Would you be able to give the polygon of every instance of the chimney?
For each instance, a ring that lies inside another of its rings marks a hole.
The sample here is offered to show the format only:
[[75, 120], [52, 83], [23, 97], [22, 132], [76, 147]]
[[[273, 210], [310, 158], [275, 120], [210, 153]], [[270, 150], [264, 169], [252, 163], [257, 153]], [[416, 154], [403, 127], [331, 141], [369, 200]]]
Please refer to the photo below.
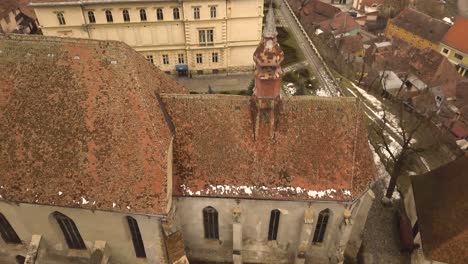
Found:
[[280, 65], [284, 58], [284, 54], [277, 40], [277, 34], [273, 10], [271, 1], [267, 15], [262, 38], [257, 48], [254, 53], [253, 58], [256, 65], [255, 74], [255, 90], [254, 95], [260, 108], [268, 107], [270, 101], [278, 100], [280, 95], [280, 91], [282, 70]]
[[253, 58], [256, 66], [255, 73], [255, 89], [251, 100], [252, 104], [252, 114], [254, 134], [254, 139], [259, 139], [274, 138], [274, 133], [278, 124], [281, 103], [280, 96], [282, 69], [281, 71], [281, 63], [284, 58], [284, 54], [277, 40], [277, 34], [273, 10], [271, 1], [266, 18], [266, 22], [263, 31], [263, 36], [257, 48], [254, 53]]

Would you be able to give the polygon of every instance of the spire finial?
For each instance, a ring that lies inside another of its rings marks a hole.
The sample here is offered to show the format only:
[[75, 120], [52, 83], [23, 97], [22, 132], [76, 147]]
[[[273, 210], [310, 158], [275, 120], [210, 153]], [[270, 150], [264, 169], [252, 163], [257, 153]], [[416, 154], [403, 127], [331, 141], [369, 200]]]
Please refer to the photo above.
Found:
[[268, 12], [266, 18], [266, 22], [263, 34], [263, 37], [268, 38], [273, 38], [277, 36], [277, 34], [275, 22], [274, 12], [272, 4], [272, 0], [270, 0], [270, 2]]

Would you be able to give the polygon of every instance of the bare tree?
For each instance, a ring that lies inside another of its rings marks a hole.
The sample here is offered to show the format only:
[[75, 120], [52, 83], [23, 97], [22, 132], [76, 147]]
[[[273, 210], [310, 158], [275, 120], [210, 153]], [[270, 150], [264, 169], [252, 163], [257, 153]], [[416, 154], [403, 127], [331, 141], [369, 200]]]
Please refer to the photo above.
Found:
[[[390, 175], [390, 181], [385, 196], [388, 200], [391, 198], [394, 191], [399, 176], [403, 174], [408, 168], [408, 162], [413, 155], [425, 151], [421, 148], [416, 148], [414, 145], [415, 142], [414, 137], [416, 132], [420, 129], [423, 124], [432, 118], [432, 114], [428, 117], [423, 116], [415, 118], [418, 120], [406, 120], [404, 105], [400, 101], [398, 112], [398, 125], [392, 129], [389, 127], [395, 126], [395, 123], [391, 124], [387, 118], [387, 110], [383, 109], [383, 115], [381, 122], [377, 122], [373, 127], [373, 130], [380, 140], [378, 144], [378, 148], [387, 154], [385, 162]], [[391, 143], [396, 144], [387, 136], [393, 133], [396, 133], [398, 138], [396, 143], [401, 147], [397, 148]]]

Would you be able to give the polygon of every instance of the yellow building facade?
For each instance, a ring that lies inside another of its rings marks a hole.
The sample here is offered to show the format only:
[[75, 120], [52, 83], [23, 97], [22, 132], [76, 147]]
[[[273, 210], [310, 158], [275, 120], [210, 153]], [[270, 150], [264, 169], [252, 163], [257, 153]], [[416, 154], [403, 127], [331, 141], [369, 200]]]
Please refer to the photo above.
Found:
[[439, 49], [439, 45], [438, 43], [434, 43], [414, 33], [401, 28], [396, 25], [392, 23], [388, 23], [388, 24], [385, 31], [385, 36], [390, 39], [392, 39], [395, 37], [399, 38], [410, 44], [415, 47], [421, 49], [430, 48], [438, 51]]
[[33, 0], [31, 4], [34, 8], [44, 35], [122, 41], [135, 49], [165, 72], [179, 75], [240, 72], [253, 70], [252, 55], [260, 40], [262, 30], [263, 0], [247, 0], [225, 1], [218, 0], [200, 1], [160, 1], [148, 0], [144, 1], [124, 0], [66, 0], [59, 2], [48, 0]]

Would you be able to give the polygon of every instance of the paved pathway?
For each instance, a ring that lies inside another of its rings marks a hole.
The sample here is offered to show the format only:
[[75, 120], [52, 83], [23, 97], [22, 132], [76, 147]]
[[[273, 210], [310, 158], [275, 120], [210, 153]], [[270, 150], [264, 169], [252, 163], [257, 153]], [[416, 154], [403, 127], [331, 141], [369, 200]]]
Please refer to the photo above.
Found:
[[398, 233], [395, 214], [396, 206], [390, 207], [392, 208], [383, 207], [381, 200], [384, 194], [382, 192], [385, 188], [383, 179], [379, 179], [374, 185], [372, 189], [376, 196], [369, 212], [363, 235], [362, 264], [410, 264], [410, 259], [409, 255], [400, 252], [401, 246]]
[[306, 59], [310, 63], [310, 68], [314, 76], [316, 76], [319, 81], [321, 88], [324, 88], [330, 96], [339, 96], [340, 94], [339, 89], [333, 76], [329, 72], [326, 67], [327, 67], [318, 56], [313, 46], [311, 41], [293, 13], [286, 1], [287, 0], [275, 0], [276, 5], [281, 13], [283, 19], [285, 23], [288, 27], [292, 34], [291, 35], [295, 37], [297, 43], [299, 43], [299, 47], [302, 51]]
[[253, 73], [248, 74], [224, 75], [214, 75], [199, 77], [189, 78], [185, 77], [181, 78], [175, 77], [176, 81], [187, 88], [191, 92], [204, 93], [208, 93], [208, 86], [211, 86], [212, 90], [217, 92], [224, 91], [238, 91], [247, 90], [250, 83], [253, 79]]

